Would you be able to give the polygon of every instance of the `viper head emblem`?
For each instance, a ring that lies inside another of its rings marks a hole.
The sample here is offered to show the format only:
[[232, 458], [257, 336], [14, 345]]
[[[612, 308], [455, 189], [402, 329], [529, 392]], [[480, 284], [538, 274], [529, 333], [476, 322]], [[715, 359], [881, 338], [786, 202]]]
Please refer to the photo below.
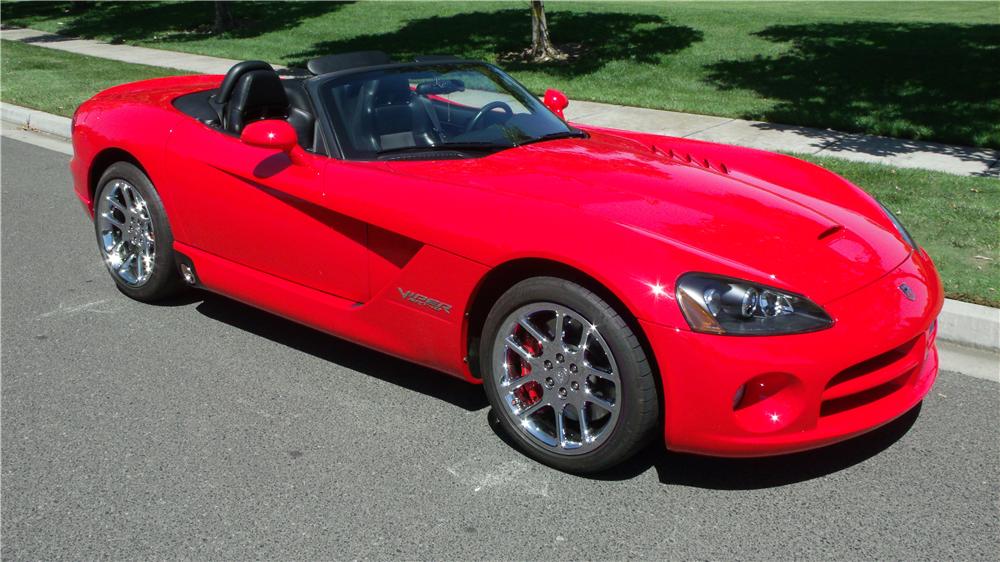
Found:
[[909, 301], [916, 301], [916, 296], [913, 290], [905, 283], [901, 283], [898, 287], [899, 289]]

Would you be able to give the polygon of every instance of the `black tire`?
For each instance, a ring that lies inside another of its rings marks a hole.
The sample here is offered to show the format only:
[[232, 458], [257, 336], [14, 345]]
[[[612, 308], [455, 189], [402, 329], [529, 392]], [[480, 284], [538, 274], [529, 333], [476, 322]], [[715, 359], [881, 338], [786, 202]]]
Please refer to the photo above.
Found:
[[[134, 286], [125, 282], [111, 270], [111, 266], [104, 260], [109, 269], [109, 273], [120, 291], [134, 300], [145, 302], [155, 302], [175, 295], [183, 289], [184, 285], [177, 268], [176, 255], [173, 249], [173, 239], [171, 229], [161, 201], [151, 181], [142, 170], [129, 162], [117, 162], [108, 167], [100, 178], [94, 201], [95, 211], [99, 208], [98, 203], [105, 195], [105, 191], [117, 180], [122, 180], [132, 185], [144, 200], [150, 216], [156, 244], [152, 272], [144, 283]], [[100, 223], [95, 215], [94, 225], [100, 253], [102, 257]]]
[[[591, 473], [603, 471], [623, 462], [638, 452], [654, 435], [659, 423], [659, 396], [650, 362], [639, 340], [628, 324], [615, 309], [593, 292], [571, 281], [552, 277], [536, 277], [517, 283], [499, 298], [486, 318], [479, 351], [480, 367], [487, 396], [502, 429], [526, 454], [543, 463], [564, 471], [576, 473]], [[609, 436], [595, 449], [585, 453], [572, 455], [555, 452], [528, 434], [510, 411], [501, 395], [496, 382], [503, 375], [493, 360], [497, 336], [508, 316], [524, 306], [543, 302], [554, 303], [572, 310], [600, 328], [600, 333], [613, 355], [618, 367], [620, 384], [618, 402], [620, 410], [618, 419]]]

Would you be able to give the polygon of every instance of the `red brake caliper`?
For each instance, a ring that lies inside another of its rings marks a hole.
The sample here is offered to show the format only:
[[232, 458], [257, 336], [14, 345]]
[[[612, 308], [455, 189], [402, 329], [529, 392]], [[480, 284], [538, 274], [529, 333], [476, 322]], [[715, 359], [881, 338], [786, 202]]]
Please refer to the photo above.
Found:
[[[535, 383], [529, 383], [522, 386], [515, 390], [514, 396], [522, 409], [534, 404], [541, 399], [542, 393], [540, 386]], [[524, 349], [529, 352], [532, 356], [537, 356], [541, 354], [541, 343], [525, 331], [519, 325], [514, 335], [516, 340], [520, 342]], [[531, 365], [517, 356], [520, 366], [520, 376], [527, 376], [531, 371]]]

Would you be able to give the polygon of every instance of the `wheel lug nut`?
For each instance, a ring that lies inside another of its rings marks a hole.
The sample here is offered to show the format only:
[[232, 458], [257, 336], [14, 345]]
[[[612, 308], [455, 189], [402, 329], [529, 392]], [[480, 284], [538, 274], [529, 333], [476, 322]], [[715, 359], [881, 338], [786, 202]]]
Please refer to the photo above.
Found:
[[551, 361], [547, 360], [545, 360], [543, 364], [545, 369], [549, 370], [552, 369], [553, 366]]
[[570, 372], [575, 373], [579, 372], [578, 371], [578, 368], [576, 364], [570, 364], [569, 368]]
[[559, 389], [558, 393], [560, 397], [564, 398], [567, 396], [567, 392], [566, 388], [563, 387]]
[[564, 361], [564, 357], [561, 353], [557, 353], [555, 357], [557, 361], [557, 362], [561, 363]]
[[544, 382], [545, 382], [546, 387], [551, 388], [554, 386], [554, 380], [550, 377], [546, 377]]
[[571, 389], [575, 391], [579, 389], [579, 383], [576, 381], [572, 381], [571, 384]]

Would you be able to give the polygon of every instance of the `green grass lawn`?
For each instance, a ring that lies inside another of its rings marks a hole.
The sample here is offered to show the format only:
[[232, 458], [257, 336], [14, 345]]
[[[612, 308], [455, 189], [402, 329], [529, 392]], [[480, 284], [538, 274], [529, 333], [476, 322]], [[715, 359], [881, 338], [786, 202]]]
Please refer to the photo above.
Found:
[[79, 104], [99, 91], [121, 83], [157, 77], [184, 74], [180, 71], [125, 63], [62, 52], [12, 41], [2, 41], [0, 47], [0, 97], [2, 101], [70, 117]]
[[542, 65], [503, 60], [506, 55], [529, 45], [530, 19], [526, 1], [500, 3], [466, 2], [389, 3], [259, 3], [234, 5], [234, 15], [244, 23], [237, 31], [219, 37], [211, 34], [213, 3], [102, 2], [78, 13], [70, 10], [69, 3], [9, 2], [3, 3], [3, 22], [73, 35], [239, 59], [256, 58], [293, 65], [323, 54], [377, 48], [403, 59], [419, 53], [449, 53], [499, 62], [537, 93], [548, 87], [562, 88], [571, 98], [734, 117], [969, 145], [1000, 147], [1000, 16], [997, 2], [829, 2], [548, 3], [547, 8], [553, 41], [583, 54], [569, 62]]
[[[995, 179], [962, 177], [941, 173], [851, 162], [830, 158], [805, 157], [843, 175], [872, 194], [895, 212], [921, 245], [925, 247], [937, 263], [949, 297], [994, 306], [1000, 306], [1000, 182]], [[3, 40], [0, 70], [0, 100], [69, 116], [78, 104], [100, 90], [120, 83], [176, 73], [172, 71], [71, 54]]]

